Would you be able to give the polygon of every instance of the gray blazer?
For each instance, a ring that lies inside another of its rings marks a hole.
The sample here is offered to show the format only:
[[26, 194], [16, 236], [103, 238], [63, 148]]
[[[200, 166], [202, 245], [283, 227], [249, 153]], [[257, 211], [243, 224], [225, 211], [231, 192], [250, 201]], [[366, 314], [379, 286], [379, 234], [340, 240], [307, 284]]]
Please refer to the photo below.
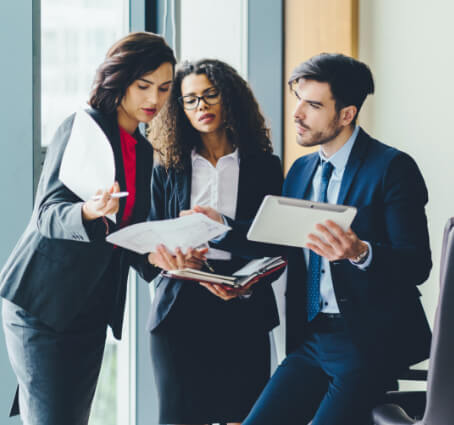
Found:
[[[64, 330], [78, 314], [108, 269], [113, 255], [114, 247], [105, 241], [106, 228], [101, 218], [85, 224], [82, 219], [82, 201], [59, 181], [58, 176], [63, 154], [71, 133], [75, 115], [73, 114], [62, 123], [48, 149], [37, 191], [33, 212], [27, 227], [7, 261], [0, 274], [0, 296], [21, 307], [55, 330]], [[153, 149], [149, 142], [137, 131], [134, 135], [138, 142], [136, 146], [136, 201], [132, 219], [133, 223], [144, 221], [149, 213], [151, 200], [150, 192], [153, 161]], [[126, 189], [119, 132], [116, 114], [108, 116], [90, 108], [87, 112], [97, 121], [111, 143], [114, 153], [116, 169], [116, 178], [122, 191]], [[146, 280], [151, 280], [152, 268], [145, 257], [117, 247], [120, 251], [119, 261], [112, 276], [123, 289], [125, 294], [129, 266], [134, 266]], [[113, 328], [115, 336], [120, 337], [121, 331], [121, 317], [117, 317]], [[126, 200], [122, 197], [116, 223], [120, 223]], [[110, 221], [110, 232], [118, 227]], [[120, 308], [119, 316], [123, 314], [123, 308]]]

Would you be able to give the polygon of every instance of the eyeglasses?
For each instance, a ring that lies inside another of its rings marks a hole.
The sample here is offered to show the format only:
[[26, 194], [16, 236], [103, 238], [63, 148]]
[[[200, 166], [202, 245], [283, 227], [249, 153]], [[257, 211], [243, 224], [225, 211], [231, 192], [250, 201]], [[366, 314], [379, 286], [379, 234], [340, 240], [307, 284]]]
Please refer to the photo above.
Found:
[[201, 99], [203, 99], [204, 103], [210, 105], [214, 105], [220, 103], [221, 99], [220, 91], [216, 90], [213, 90], [208, 92], [201, 96], [191, 95], [182, 96], [178, 98], [178, 100], [184, 109], [188, 110], [192, 110], [196, 109], [199, 105]]

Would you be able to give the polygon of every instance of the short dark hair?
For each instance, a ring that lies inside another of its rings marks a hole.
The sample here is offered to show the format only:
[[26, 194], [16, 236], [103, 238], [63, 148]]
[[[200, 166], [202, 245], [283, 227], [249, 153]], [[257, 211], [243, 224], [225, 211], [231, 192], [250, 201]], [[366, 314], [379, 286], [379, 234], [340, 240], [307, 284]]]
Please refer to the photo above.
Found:
[[357, 109], [357, 113], [352, 123], [356, 122], [357, 116], [364, 101], [368, 94], [374, 93], [374, 83], [372, 74], [370, 69], [366, 64], [355, 59], [341, 54], [322, 53], [313, 57], [297, 66], [292, 73], [288, 82], [290, 87], [301, 78], [329, 83], [335, 103], [337, 111], [347, 106], [354, 105]]
[[172, 50], [161, 36], [148, 32], [135, 32], [129, 34], [118, 41], [110, 48], [103, 63], [98, 67], [90, 95], [89, 104], [94, 108], [106, 113], [113, 113], [120, 103], [128, 87], [136, 80], [145, 74], [154, 71], [163, 63], [171, 63], [174, 67], [176, 60]]
[[228, 139], [239, 149], [240, 156], [262, 152], [272, 153], [273, 149], [270, 139], [270, 132], [267, 126], [263, 115], [252, 91], [247, 82], [239, 75], [235, 69], [226, 63], [215, 59], [204, 59], [197, 61], [185, 61], [177, 67], [174, 80], [167, 104], [166, 110], [161, 112], [157, 118], [150, 123], [150, 137], [154, 145], [161, 154], [161, 160], [167, 168], [172, 167], [184, 169], [191, 154], [192, 149], [199, 146], [201, 141], [199, 132], [193, 128], [178, 99], [182, 96], [181, 85], [184, 78], [191, 74], [200, 75], [205, 75], [215, 88], [220, 91], [224, 122]]

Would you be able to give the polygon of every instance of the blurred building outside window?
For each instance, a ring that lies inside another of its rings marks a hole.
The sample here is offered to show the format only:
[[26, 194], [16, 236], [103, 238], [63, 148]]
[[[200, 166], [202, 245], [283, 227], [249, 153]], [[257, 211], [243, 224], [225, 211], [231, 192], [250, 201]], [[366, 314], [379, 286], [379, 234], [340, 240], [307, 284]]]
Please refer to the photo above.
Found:
[[109, 47], [118, 39], [129, 32], [129, 0], [74, 0], [70, 1], [52, 0], [41, 0], [41, 82], [42, 146], [47, 146], [51, 141], [56, 129], [65, 118], [86, 104], [97, 67], [102, 62]]

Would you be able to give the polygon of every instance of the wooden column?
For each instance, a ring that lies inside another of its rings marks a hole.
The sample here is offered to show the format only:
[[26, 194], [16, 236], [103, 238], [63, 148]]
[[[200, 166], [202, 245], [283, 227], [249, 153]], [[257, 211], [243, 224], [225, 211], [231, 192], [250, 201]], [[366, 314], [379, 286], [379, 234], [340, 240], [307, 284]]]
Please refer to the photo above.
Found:
[[357, 56], [358, 36], [358, 0], [286, 0], [284, 16], [285, 40], [284, 91], [284, 168], [286, 173], [297, 158], [318, 148], [304, 148], [297, 145], [295, 129], [293, 119], [293, 114], [296, 103], [295, 99], [290, 93], [286, 83], [293, 69], [300, 63], [321, 52], [341, 53], [355, 57]]

